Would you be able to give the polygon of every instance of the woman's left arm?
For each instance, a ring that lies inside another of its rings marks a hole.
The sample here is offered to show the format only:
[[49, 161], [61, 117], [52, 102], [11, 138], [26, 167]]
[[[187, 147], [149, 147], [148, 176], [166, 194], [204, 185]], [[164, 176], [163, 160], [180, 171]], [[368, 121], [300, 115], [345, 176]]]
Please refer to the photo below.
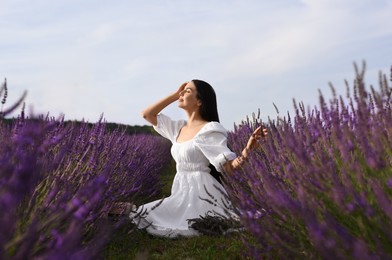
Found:
[[239, 168], [246, 161], [248, 157], [250, 152], [256, 149], [256, 148], [260, 146], [260, 140], [268, 135], [268, 129], [261, 126], [254, 131], [248, 141], [246, 146], [243, 150], [240, 155], [233, 160], [227, 161], [224, 166], [225, 170], [228, 171]]

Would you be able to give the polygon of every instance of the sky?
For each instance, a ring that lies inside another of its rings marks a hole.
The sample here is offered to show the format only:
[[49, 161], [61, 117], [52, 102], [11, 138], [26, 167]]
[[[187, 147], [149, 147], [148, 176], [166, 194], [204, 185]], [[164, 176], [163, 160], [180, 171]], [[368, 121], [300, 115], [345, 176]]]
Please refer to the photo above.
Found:
[[[185, 0], [115, 0], [111, 1], [91, 0], [78, 1], [74, 0], [0, 0], [0, 83], [7, 77], [8, 89], [7, 108], [27, 89], [26, 112], [33, 114], [49, 114], [54, 117], [64, 116], [65, 120], [83, 120], [94, 123], [102, 114], [106, 121], [131, 125], [149, 125], [140, 115], [141, 111], [150, 104], [176, 91], [183, 82], [195, 79], [205, 80], [213, 86], [217, 95], [220, 120], [223, 126], [229, 129], [260, 109], [262, 120], [266, 121], [293, 112], [293, 98], [310, 107], [317, 105], [319, 89], [327, 98], [330, 94], [329, 82], [333, 84], [338, 94], [346, 95], [344, 80], [354, 81], [354, 63], [361, 64], [366, 61], [366, 82], [378, 87], [378, 76], [380, 71], [389, 76], [392, 60], [392, 0], [213, 0], [207, 1]], [[174, 103], [162, 111], [174, 119], [185, 119], [187, 114]], [[273, 104], [279, 109], [278, 114]]]

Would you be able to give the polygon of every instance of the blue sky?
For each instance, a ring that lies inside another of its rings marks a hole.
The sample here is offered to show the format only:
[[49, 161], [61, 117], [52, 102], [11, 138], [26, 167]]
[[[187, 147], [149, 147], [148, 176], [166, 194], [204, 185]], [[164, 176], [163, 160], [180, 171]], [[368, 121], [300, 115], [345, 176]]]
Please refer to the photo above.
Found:
[[[140, 111], [151, 103], [176, 90], [181, 83], [196, 78], [209, 82], [217, 92], [221, 123], [229, 129], [260, 108], [263, 119], [277, 117], [273, 102], [278, 106], [281, 116], [292, 109], [292, 98], [314, 107], [318, 101], [318, 88], [327, 96], [330, 92], [328, 82], [333, 83], [339, 94], [345, 94], [344, 78], [352, 82], [354, 75], [353, 62], [361, 63], [364, 59], [367, 64], [367, 82], [376, 85], [379, 71], [389, 74], [392, 63], [392, 0], [277, 0], [273, 1], [253, 0], [246, 1], [222, 0], [201, 1], [191, 0], [162, 0], [96, 1], [2, 0], [0, 6], [0, 77], [7, 78], [9, 89], [9, 105], [21, 95], [24, 90], [29, 90], [26, 102], [27, 112], [50, 114], [55, 117], [64, 114], [66, 120], [83, 119], [95, 123], [102, 113], [108, 122], [136, 125], [147, 124], [140, 116]], [[175, 119], [185, 118], [185, 113], [174, 104], [164, 111]]]

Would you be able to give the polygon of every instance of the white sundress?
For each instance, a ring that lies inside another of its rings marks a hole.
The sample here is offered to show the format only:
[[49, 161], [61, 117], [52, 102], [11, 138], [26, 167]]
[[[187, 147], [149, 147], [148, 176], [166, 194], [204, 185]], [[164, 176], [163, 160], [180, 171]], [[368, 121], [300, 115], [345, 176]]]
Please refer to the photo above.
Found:
[[[138, 228], [146, 228], [147, 232], [153, 235], [173, 238], [179, 236], [195, 236], [201, 233], [189, 227], [188, 220], [204, 216], [209, 212], [215, 212], [224, 216], [230, 217], [236, 215], [232, 212], [228, 212], [221, 200], [228, 201], [222, 193], [226, 194], [223, 187], [210, 173], [209, 163], [211, 163], [219, 172], [223, 172], [222, 166], [228, 160], [233, 160], [237, 156], [227, 146], [227, 132], [221, 124], [217, 122], [209, 122], [190, 140], [180, 143], [176, 141], [181, 129], [187, 122], [183, 120], [177, 121], [172, 120], [163, 114], [159, 114], [157, 118], [158, 123], [154, 128], [158, 133], [172, 142], [171, 153], [176, 163], [176, 174], [173, 181], [170, 197], [155, 201], [139, 206], [136, 211], [130, 214], [132, 221], [138, 224]], [[216, 206], [202, 199], [210, 199], [211, 194], [216, 200]], [[137, 217], [137, 213], [146, 212], [143, 217]]]

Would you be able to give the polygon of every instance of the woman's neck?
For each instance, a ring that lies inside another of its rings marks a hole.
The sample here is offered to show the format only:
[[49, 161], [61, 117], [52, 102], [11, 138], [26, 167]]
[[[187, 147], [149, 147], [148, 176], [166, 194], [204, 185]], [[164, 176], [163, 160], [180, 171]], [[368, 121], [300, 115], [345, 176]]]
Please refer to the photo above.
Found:
[[202, 118], [200, 114], [201, 113], [194, 112], [192, 113], [188, 113], [188, 116], [187, 125], [190, 127], [196, 126], [195, 127], [202, 125], [200, 124], [205, 124], [207, 121]]

